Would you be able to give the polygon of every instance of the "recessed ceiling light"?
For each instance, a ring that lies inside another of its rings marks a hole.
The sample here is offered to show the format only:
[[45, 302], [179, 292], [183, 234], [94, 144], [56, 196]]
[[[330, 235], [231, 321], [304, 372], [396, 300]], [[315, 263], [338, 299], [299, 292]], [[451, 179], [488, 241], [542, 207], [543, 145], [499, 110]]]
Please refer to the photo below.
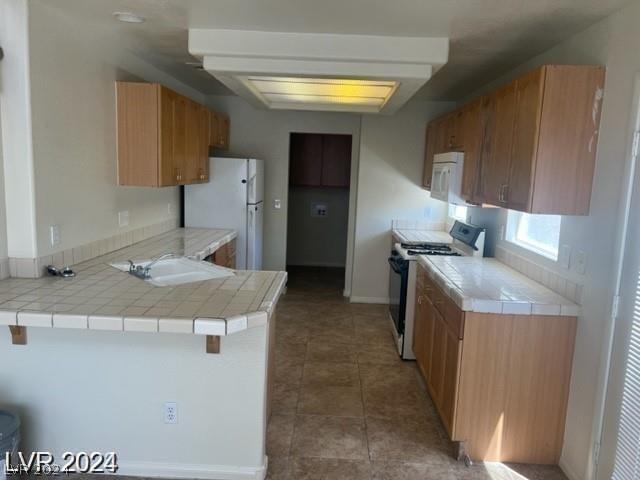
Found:
[[130, 12], [113, 12], [113, 16], [119, 21], [127, 23], [142, 23], [146, 20], [143, 16]]
[[251, 76], [246, 79], [253, 90], [257, 92], [271, 104], [303, 103], [310, 104], [340, 104], [355, 105], [382, 108], [398, 86], [396, 81], [378, 81], [351, 79], [345, 79], [290, 77], [265, 77]]

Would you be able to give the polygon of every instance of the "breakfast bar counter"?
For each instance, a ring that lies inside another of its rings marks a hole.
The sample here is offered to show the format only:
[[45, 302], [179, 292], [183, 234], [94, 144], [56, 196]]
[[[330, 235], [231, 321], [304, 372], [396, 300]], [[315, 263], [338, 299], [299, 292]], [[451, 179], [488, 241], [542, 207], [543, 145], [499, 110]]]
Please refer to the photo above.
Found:
[[131, 260], [135, 263], [169, 253], [202, 260], [236, 237], [235, 232], [230, 230], [188, 228], [174, 230], [74, 266], [75, 278], [65, 278], [48, 276], [36, 279], [9, 279], [0, 281], [0, 325], [148, 332], [183, 333], [223, 336], [264, 324], [273, 310], [286, 281], [286, 272], [236, 271], [233, 276], [190, 283], [169, 287], [156, 287], [132, 275], [114, 268], [110, 264]]

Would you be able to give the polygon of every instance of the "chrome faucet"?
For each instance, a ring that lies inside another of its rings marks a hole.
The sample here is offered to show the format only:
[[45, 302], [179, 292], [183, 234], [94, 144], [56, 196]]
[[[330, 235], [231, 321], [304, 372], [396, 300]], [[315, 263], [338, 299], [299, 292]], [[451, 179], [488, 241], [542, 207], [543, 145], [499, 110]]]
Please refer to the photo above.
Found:
[[130, 264], [128, 272], [133, 275], [144, 280], [151, 278], [151, 268], [158, 262], [166, 258], [174, 257], [178, 256], [173, 253], [166, 253], [152, 259], [148, 264], [143, 267], [142, 265], [135, 265], [132, 260], [128, 260], [129, 264]]

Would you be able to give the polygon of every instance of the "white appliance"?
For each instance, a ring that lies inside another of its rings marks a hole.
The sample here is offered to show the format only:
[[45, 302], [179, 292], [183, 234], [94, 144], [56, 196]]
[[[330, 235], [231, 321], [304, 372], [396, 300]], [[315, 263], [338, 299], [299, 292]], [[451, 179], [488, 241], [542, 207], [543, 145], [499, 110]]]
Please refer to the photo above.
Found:
[[434, 155], [432, 178], [431, 198], [437, 199], [448, 203], [465, 205], [466, 201], [461, 196], [464, 156], [463, 152], [449, 152], [446, 153]]
[[264, 181], [264, 170], [263, 161], [254, 159], [214, 157], [210, 159], [210, 179], [208, 183], [185, 186], [185, 227], [232, 229], [237, 232], [236, 247], [236, 269], [258, 270], [262, 269], [262, 238], [264, 205], [263, 201]]

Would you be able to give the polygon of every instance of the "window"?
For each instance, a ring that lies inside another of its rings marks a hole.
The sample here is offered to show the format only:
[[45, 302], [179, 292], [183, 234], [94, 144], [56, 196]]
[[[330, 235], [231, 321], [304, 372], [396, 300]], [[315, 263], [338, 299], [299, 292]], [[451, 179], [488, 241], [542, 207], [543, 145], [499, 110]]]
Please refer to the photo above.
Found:
[[467, 207], [453, 204], [449, 204], [448, 211], [448, 216], [453, 219], [463, 221], [461, 222], [466, 222], [467, 212]]
[[561, 221], [561, 216], [553, 215], [533, 215], [509, 210], [508, 214], [506, 234], [506, 240], [519, 246], [554, 260], [557, 260], [558, 256], [559, 237]]
[[615, 458], [614, 471], [612, 476], [613, 480], [630, 480], [637, 479], [640, 472], [640, 425], [638, 421], [638, 411], [640, 407], [640, 379], [638, 375], [640, 368], [640, 278], [636, 287], [634, 302], [633, 318], [625, 376], [620, 413], [617, 445]]

